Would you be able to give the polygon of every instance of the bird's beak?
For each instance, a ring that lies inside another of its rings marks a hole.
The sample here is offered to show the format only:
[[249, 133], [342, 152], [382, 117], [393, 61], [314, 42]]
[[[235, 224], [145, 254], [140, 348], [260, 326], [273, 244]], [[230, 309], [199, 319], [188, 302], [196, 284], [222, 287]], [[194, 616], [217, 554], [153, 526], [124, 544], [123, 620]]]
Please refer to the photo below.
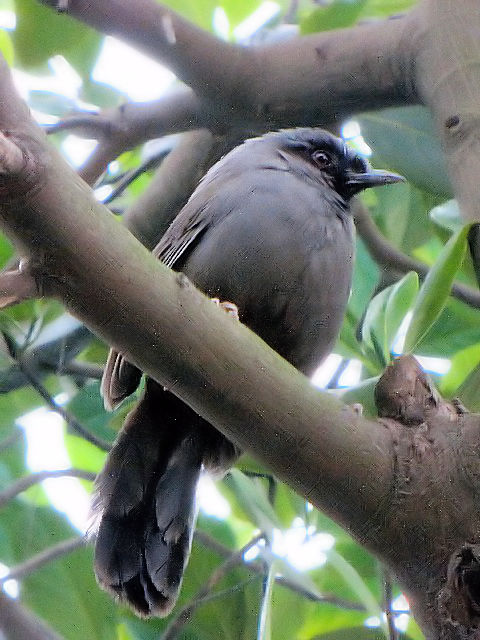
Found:
[[398, 174], [380, 170], [373, 170], [373, 169], [365, 173], [357, 173], [352, 171], [348, 171], [346, 177], [346, 185], [350, 187], [355, 191], [360, 191], [372, 187], [380, 186], [393, 183], [407, 181], [404, 177]]

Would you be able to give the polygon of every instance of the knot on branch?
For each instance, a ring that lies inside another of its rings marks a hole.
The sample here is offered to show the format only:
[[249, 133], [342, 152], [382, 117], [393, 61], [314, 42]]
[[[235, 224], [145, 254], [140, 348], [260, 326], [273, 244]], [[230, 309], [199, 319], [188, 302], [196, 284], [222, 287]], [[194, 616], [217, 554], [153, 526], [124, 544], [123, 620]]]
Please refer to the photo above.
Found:
[[[395, 419], [407, 426], [416, 426], [425, 422], [431, 410], [438, 410], [442, 405], [446, 407], [447, 403], [443, 402], [426, 373], [421, 368], [416, 359], [410, 355], [404, 355], [394, 360], [392, 364], [388, 366], [375, 388], [375, 399], [379, 417]], [[450, 411], [454, 410], [449, 406]]]
[[476, 629], [480, 627], [480, 544], [465, 544], [451, 556], [447, 573], [447, 582], [439, 594], [439, 607], [441, 615], [455, 625], [460, 625], [468, 629]]
[[45, 173], [45, 168], [40, 159], [45, 155], [42, 149], [35, 139], [12, 134], [6, 131], [0, 131], [0, 201], [7, 203], [23, 198], [40, 188], [42, 184], [42, 177]]

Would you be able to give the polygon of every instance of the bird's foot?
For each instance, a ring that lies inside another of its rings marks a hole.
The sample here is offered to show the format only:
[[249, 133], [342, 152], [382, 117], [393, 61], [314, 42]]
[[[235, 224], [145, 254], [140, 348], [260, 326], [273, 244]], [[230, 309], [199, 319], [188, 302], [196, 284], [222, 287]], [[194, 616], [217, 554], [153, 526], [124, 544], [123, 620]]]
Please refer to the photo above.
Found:
[[64, 13], [68, 12], [70, 0], [57, 0], [56, 5], [56, 9], [58, 13]]
[[234, 303], [226, 301], [221, 302], [219, 298], [212, 298], [211, 301], [217, 306], [225, 311], [228, 315], [237, 320], [239, 320], [239, 314], [238, 307]]
[[360, 403], [355, 403], [351, 405], [350, 404], [351, 408], [357, 416], [362, 416], [363, 414], [363, 405]]

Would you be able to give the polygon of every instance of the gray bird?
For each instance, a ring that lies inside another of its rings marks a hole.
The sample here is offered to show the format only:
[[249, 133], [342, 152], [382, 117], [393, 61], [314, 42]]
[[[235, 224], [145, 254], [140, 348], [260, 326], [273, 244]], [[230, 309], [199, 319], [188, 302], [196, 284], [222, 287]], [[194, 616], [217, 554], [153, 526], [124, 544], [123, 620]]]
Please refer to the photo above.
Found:
[[[302, 372], [310, 376], [333, 347], [341, 325], [351, 286], [354, 245], [354, 231], [349, 199], [365, 188], [400, 181], [399, 175], [372, 170], [365, 159], [346, 146], [343, 141], [322, 130], [305, 128], [269, 133], [241, 144], [210, 169], [153, 252], [167, 265], [186, 274], [206, 295], [235, 303], [241, 320]], [[175, 604], [190, 551], [196, 515], [195, 490], [202, 470], [225, 471], [239, 455], [237, 448], [175, 396], [147, 378], [142, 398], [129, 415], [98, 477], [93, 502], [95, 537], [95, 571], [99, 585], [129, 604], [139, 616], [167, 615]], [[115, 407], [136, 389], [142, 373], [113, 349], [109, 356], [101, 386], [106, 406]]]

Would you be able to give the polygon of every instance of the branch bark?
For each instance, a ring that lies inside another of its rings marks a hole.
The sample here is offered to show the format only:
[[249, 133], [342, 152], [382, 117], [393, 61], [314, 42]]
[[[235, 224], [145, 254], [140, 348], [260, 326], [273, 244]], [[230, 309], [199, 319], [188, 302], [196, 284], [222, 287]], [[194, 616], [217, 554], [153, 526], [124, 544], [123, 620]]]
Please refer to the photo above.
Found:
[[5, 634], [8, 640], [24, 640], [27, 638], [30, 640], [63, 640], [60, 636], [51, 629], [41, 620], [28, 611], [19, 603], [11, 598], [0, 589], [0, 628]]
[[[389, 106], [420, 102], [415, 86], [412, 32], [417, 33], [423, 29], [423, 16], [415, 10], [403, 17], [361, 26], [352, 29], [320, 33], [295, 39], [276, 45], [249, 48], [228, 44], [199, 29], [154, 0], [141, 0], [133, 5], [126, 0], [116, 0], [107, 4], [99, 0], [70, 0], [68, 10], [71, 15], [103, 32], [112, 34], [130, 42], [165, 64], [194, 91], [198, 101], [190, 113], [203, 114], [203, 123], [196, 126], [208, 126], [223, 131], [227, 121], [229, 128], [235, 120], [244, 128], [324, 124], [357, 112]], [[44, 0], [45, 4], [54, 5], [53, 0]], [[189, 93], [189, 100], [193, 106], [194, 97]]]

